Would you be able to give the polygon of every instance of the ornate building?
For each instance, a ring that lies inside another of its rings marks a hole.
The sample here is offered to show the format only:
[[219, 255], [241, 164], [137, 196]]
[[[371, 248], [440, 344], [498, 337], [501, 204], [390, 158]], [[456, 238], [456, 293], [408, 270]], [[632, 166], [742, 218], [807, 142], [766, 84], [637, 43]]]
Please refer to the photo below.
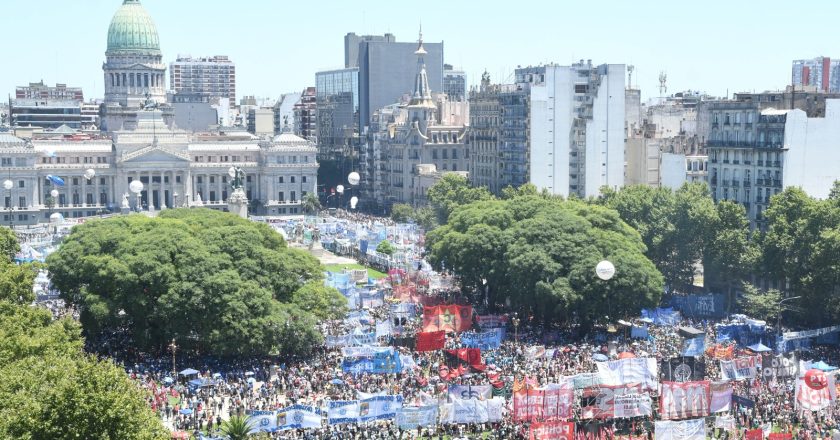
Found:
[[[0, 179], [13, 182], [10, 190], [0, 189], [3, 193], [3, 224], [31, 224], [48, 221], [51, 213], [58, 212], [69, 218], [78, 218], [108, 212], [119, 212], [125, 200], [132, 210], [160, 210], [172, 207], [206, 207], [227, 210], [227, 200], [231, 190], [228, 173], [229, 167], [238, 166], [246, 173], [244, 189], [251, 203], [251, 213], [267, 215], [302, 214], [301, 201], [306, 194], [317, 192], [316, 144], [292, 134], [287, 128], [273, 138], [259, 138], [243, 131], [194, 134], [174, 128], [169, 121], [170, 109], [161, 103], [164, 98], [163, 67], [156, 31], [152, 22], [137, 0], [124, 0], [109, 28], [107, 61], [104, 67], [106, 82], [106, 114], [109, 136], [93, 136], [69, 129], [41, 134], [29, 139], [22, 139], [7, 133], [0, 133]], [[137, 196], [130, 192], [129, 185], [136, 180], [144, 185]]]
[[[103, 65], [105, 89], [103, 130], [110, 132], [134, 127], [137, 123], [136, 114], [148, 98], [161, 105], [166, 105], [165, 64], [163, 64], [157, 29], [152, 19], [138, 0], [124, 0], [122, 5], [115, 13], [108, 29], [106, 59]], [[173, 113], [170, 108], [163, 106], [164, 118], [171, 125]]]

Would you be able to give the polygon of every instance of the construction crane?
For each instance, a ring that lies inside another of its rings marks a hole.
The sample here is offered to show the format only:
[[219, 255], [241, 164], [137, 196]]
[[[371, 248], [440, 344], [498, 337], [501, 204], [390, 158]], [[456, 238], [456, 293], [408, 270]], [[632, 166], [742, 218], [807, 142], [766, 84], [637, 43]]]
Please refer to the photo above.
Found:
[[660, 97], [665, 97], [667, 92], [667, 76], [665, 72], [661, 71], [659, 76], [660, 88]]

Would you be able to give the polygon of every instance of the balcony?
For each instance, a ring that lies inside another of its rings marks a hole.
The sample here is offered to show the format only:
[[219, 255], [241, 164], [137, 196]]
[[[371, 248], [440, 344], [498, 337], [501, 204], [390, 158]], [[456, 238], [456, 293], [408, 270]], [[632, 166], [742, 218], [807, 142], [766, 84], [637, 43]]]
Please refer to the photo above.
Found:
[[711, 160], [710, 158], [710, 163], [715, 164], [717, 163], [717, 159], [716, 158], [712, 158]]
[[740, 186], [739, 181], [735, 180], [732, 181], [732, 186], [736, 188], [738, 188]]
[[732, 162], [732, 164], [737, 165], [741, 162], [737, 159], [734, 159]]
[[764, 161], [762, 160], [758, 160], [757, 162], [757, 166], [764, 166]]
[[760, 179], [756, 179], [756, 185], [759, 186], [764, 186], [764, 179], [758, 178]]
[[755, 202], [760, 204], [761, 203], [762, 203], [763, 198], [761, 196], [757, 196], [755, 200]]
[[751, 182], [748, 180], [744, 180], [743, 182], [743, 186], [746, 188], [750, 188], [751, 186]]
[[780, 180], [773, 180], [773, 187], [780, 188], [782, 187], [782, 184]]
[[745, 160], [742, 162], [746, 165], [751, 165], [751, 161], [749, 160]]
[[773, 163], [773, 167], [780, 167], [781, 165], [780, 166], [780, 161], [774, 161]]
[[710, 183], [713, 185], [717, 185], [718, 180], [716, 176], [710, 178]]
[[722, 180], [722, 186], [725, 187], [729, 187], [730, 185], [730, 180]]
[[728, 159], [723, 159], [722, 163], [725, 164], [729, 164], [730, 162], [730, 160]]

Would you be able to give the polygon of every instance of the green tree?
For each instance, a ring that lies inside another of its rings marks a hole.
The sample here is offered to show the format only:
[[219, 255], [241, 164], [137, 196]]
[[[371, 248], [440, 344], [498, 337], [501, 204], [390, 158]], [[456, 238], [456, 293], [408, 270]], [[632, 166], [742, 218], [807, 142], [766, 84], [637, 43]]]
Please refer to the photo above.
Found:
[[493, 197], [485, 187], [472, 187], [466, 177], [453, 173], [447, 173], [427, 191], [427, 197], [437, 217], [438, 224], [446, 224], [451, 213], [456, 207], [477, 201], [485, 200], [489, 200]]
[[393, 255], [396, 250], [392, 244], [387, 240], [382, 240], [377, 246], [376, 251], [379, 253], [390, 256]]
[[252, 423], [245, 417], [236, 415], [238, 416], [233, 416], [228, 420], [222, 424], [222, 433], [230, 440], [244, 440], [248, 438], [252, 429]]
[[294, 292], [291, 302], [299, 309], [310, 313], [320, 320], [337, 319], [342, 318], [347, 312], [347, 302], [345, 298], [337, 289], [325, 286], [323, 282], [319, 281], [311, 281], [306, 284]]
[[433, 209], [427, 206], [416, 209], [414, 214], [416, 222], [427, 232], [431, 231], [440, 225], [437, 223], [437, 217]]
[[742, 312], [752, 317], [772, 322], [778, 318], [780, 310], [779, 304], [782, 299], [782, 293], [775, 289], [770, 289], [766, 291], [762, 291], [751, 284], [745, 283], [743, 287], [744, 291], [738, 302]]
[[7, 227], [0, 226], [0, 259], [7, 259], [7, 261], [12, 261], [19, 250], [20, 252], [20, 246], [18, 242], [17, 237], [13, 230]]
[[398, 223], [405, 223], [411, 220], [415, 215], [414, 210], [410, 205], [406, 204], [393, 204], [391, 211], [391, 219]]
[[757, 246], [752, 240], [745, 209], [739, 204], [729, 201], [721, 201], [716, 205], [717, 216], [712, 228], [712, 237], [707, 245], [704, 261], [704, 282], [706, 287], [726, 292], [730, 310], [734, 301], [735, 288], [743, 283], [755, 270], [759, 255]]
[[301, 202], [303, 211], [308, 214], [316, 214], [321, 208], [321, 204], [318, 198], [317, 194], [310, 192], [303, 196]]
[[[302, 323], [315, 323], [314, 314], [327, 317], [333, 310], [290, 308], [299, 290], [309, 283], [321, 283], [323, 275], [318, 261], [305, 252], [288, 248], [282, 237], [266, 225], [250, 222], [233, 215], [210, 210], [172, 209], [163, 212], [155, 219], [137, 215], [91, 221], [74, 228], [59, 250], [50, 256], [47, 262], [55, 284], [66, 300], [80, 307], [83, 328], [89, 336], [127, 327], [134, 344], [144, 349], [163, 347], [173, 338], [184, 349], [219, 355], [260, 355], [291, 347], [296, 351], [306, 351], [323, 338], [320, 334], [299, 328]], [[281, 335], [289, 320], [295, 322], [294, 329], [287, 337], [313, 337], [306, 341], [285, 341]], [[307, 304], [311, 306], [330, 305], [338, 298], [330, 297], [328, 301]], [[305, 298], [311, 287], [297, 298]]]
[[32, 286], [37, 273], [37, 265], [33, 264], [24, 264], [18, 265], [13, 263], [0, 261], [0, 301], [4, 300], [16, 303], [25, 304], [29, 304], [33, 302], [35, 298]]
[[[452, 270], [467, 291], [476, 293], [491, 306], [508, 301], [521, 311], [530, 311], [542, 321], [569, 321], [576, 317], [580, 322], [589, 323], [604, 316], [622, 317], [636, 315], [640, 309], [656, 305], [661, 297], [663, 280], [656, 268], [643, 254], [644, 246], [638, 234], [622, 221], [615, 211], [575, 200], [566, 201], [556, 198], [525, 193], [502, 200], [488, 200], [456, 207], [449, 218], [449, 223], [435, 230], [427, 236], [427, 251], [434, 267]], [[601, 259], [610, 259], [618, 269], [615, 277], [606, 283], [595, 276], [595, 267]]]

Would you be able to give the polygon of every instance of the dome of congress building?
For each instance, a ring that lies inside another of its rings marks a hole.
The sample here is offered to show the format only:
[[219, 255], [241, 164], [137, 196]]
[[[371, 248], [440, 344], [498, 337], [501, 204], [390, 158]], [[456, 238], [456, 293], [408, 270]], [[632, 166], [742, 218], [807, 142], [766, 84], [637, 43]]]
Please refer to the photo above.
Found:
[[113, 17], [108, 30], [107, 52], [127, 52], [160, 53], [159, 39], [157, 29], [151, 17], [143, 7], [140, 0], [125, 0]]

